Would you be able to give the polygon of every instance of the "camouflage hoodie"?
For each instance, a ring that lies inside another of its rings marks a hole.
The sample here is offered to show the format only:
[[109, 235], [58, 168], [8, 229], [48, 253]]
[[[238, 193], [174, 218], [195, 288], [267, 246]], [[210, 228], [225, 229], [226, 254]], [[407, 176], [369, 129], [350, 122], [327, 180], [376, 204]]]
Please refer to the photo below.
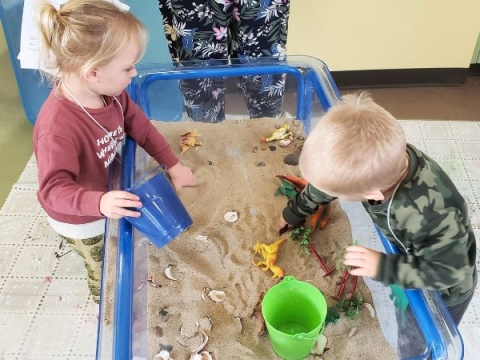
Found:
[[[410, 164], [407, 176], [401, 183], [393, 196], [390, 207], [390, 229], [387, 219], [389, 200], [376, 205], [368, 201], [361, 202], [376, 225], [389, 241], [399, 248], [402, 254], [382, 254], [377, 275], [375, 279], [387, 285], [396, 284], [406, 288], [417, 288], [438, 290], [447, 306], [453, 306], [463, 302], [473, 293], [477, 282], [476, 262], [476, 244], [465, 201], [447, 175], [436, 162], [412, 145], [408, 145], [407, 152], [410, 158]], [[300, 225], [308, 215], [313, 214], [319, 205], [331, 202], [334, 198], [309, 185], [295, 199], [290, 201], [283, 212], [284, 219], [291, 225]]]

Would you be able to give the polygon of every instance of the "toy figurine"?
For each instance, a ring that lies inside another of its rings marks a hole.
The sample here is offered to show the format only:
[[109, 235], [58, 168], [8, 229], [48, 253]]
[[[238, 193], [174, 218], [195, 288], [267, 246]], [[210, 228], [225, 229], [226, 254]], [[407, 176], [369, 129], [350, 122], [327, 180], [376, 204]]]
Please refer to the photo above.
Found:
[[262, 137], [261, 141], [266, 142], [270, 142], [275, 140], [279, 140], [286, 139], [286, 138], [293, 139], [293, 134], [290, 130], [289, 124], [285, 124], [279, 128], [274, 131], [273, 132], [269, 137]]
[[278, 257], [278, 253], [280, 245], [284, 243], [287, 239], [280, 239], [275, 242], [269, 245], [262, 243], [257, 242], [253, 249], [256, 254], [260, 254], [264, 260], [257, 262], [251, 262], [256, 266], [264, 266], [263, 271], [271, 271], [273, 275], [272, 277], [277, 277], [279, 278], [284, 276], [284, 271], [282, 268], [275, 264]]

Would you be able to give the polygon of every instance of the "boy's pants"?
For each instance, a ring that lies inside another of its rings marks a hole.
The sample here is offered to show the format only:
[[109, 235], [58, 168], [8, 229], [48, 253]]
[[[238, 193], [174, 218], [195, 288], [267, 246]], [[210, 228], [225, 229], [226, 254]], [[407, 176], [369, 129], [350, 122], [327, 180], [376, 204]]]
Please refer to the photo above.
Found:
[[474, 293], [472, 293], [472, 295], [463, 302], [457, 305], [449, 307], [447, 307], [448, 311], [449, 311], [454, 322], [457, 326], [459, 325], [473, 297]]
[[[159, 5], [169, 49], [174, 63], [185, 62], [190, 65], [199, 66], [209, 64], [203, 60], [215, 60], [220, 64], [226, 64], [229, 58], [236, 59], [241, 63], [252, 61], [252, 59], [264, 57], [285, 58], [290, 0], [242, 1], [225, 1], [225, 2], [205, 0], [188, 1], [180, 0], [159, 0]], [[212, 79], [196, 79], [179, 81], [188, 115], [195, 121], [218, 122], [225, 119], [225, 78], [214, 78]], [[267, 117], [276, 117], [281, 114], [285, 81], [285, 74], [271, 75], [243, 76], [239, 81], [247, 106], [250, 118]]]
[[87, 278], [88, 286], [94, 302], [98, 304], [100, 301], [100, 291], [103, 255], [104, 237], [103, 234], [91, 238], [79, 240], [66, 237], [60, 235], [60, 237], [66, 241], [70, 246], [74, 250], [83, 258], [86, 270], [87, 270]]

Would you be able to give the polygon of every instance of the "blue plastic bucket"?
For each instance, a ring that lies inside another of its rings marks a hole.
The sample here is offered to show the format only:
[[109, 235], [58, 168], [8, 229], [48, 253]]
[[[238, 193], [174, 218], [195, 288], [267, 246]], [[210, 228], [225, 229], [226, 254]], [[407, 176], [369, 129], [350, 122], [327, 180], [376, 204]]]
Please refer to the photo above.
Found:
[[141, 213], [141, 216], [137, 218], [131, 217], [124, 217], [152, 243], [159, 248], [161, 248], [192, 225], [192, 220], [167, 177], [163, 166], [158, 166], [144, 176], [126, 191], [138, 195], [143, 207], [134, 209]]

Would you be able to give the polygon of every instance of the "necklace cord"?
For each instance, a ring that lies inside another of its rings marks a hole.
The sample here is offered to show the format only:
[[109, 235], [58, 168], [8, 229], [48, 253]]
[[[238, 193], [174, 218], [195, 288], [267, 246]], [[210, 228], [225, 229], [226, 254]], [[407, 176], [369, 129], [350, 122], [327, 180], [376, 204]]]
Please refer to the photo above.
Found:
[[[114, 143], [115, 147], [117, 147], [118, 143], [116, 139], [114, 139], [110, 132], [97, 121], [80, 103], [74, 95], [66, 85], [62, 82], [61, 85], [68, 93], [72, 98], [75, 102], [92, 121], [105, 132], [112, 142]], [[115, 96], [113, 96], [113, 99], [120, 105], [123, 121], [122, 127], [124, 128], [124, 122], [123, 107]], [[103, 101], [105, 106], [107, 105], [105, 100], [102, 95], [102, 99]]]

